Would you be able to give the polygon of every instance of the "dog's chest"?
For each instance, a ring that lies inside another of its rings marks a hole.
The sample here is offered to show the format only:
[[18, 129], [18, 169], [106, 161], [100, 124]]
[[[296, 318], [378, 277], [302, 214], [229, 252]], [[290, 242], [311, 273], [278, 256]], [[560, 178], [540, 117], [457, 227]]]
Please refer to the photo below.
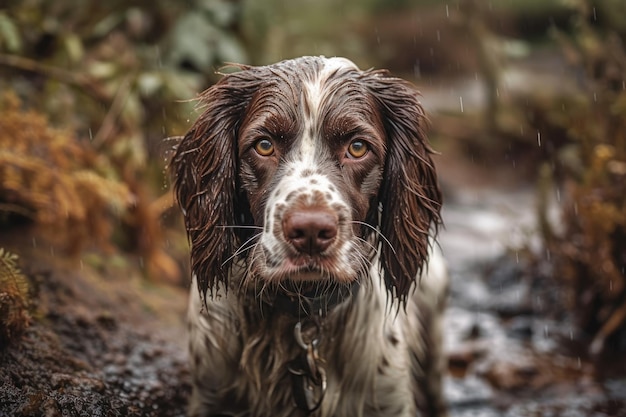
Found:
[[[201, 351], [191, 353], [196, 357], [213, 358], [199, 362], [206, 368], [197, 374], [210, 375], [214, 385], [215, 398], [226, 399], [217, 407], [226, 412], [242, 412], [246, 415], [244, 410], [256, 410], [254, 416], [351, 416], [358, 415], [379, 416], [381, 410], [393, 411], [392, 415], [403, 415], [403, 409], [410, 407], [410, 379], [407, 360], [402, 347], [385, 342], [384, 333], [399, 330], [393, 319], [385, 320], [382, 308], [366, 296], [353, 305], [343, 306], [326, 317], [301, 320], [287, 316], [267, 316], [262, 320], [255, 319], [241, 321], [241, 316], [250, 318], [250, 314], [235, 314], [226, 319], [223, 313], [204, 315], [204, 331], [211, 331], [213, 335], [195, 336], [205, 341], [195, 347]], [[399, 398], [389, 398], [389, 392], [398, 391], [398, 385], [403, 386]]]

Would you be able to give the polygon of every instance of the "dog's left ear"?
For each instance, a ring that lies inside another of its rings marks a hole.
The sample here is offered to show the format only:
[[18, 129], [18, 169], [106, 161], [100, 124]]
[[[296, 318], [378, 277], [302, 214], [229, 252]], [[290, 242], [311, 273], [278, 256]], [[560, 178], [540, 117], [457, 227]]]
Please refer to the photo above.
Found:
[[389, 242], [381, 242], [381, 262], [387, 289], [404, 303], [412, 286], [419, 277], [428, 259], [430, 235], [436, 233], [441, 221], [440, 213], [442, 198], [434, 165], [431, 156], [433, 152], [428, 143], [425, 131], [427, 121], [416, 91], [410, 83], [398, 78], [390, 77], [387, 71], [368, 71], [364, 75], [367, 84], [382, 117], [386, 138], [387, 152], [382, 184], [379, 192], [378, 201], [382, 208], [380, 219], [380, 231]]

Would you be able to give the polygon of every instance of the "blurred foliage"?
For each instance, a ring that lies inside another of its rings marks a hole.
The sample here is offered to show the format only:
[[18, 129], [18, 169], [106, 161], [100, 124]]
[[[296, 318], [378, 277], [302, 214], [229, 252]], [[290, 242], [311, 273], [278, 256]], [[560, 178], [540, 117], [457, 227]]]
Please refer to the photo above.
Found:
[[13, 92], [4, 95], [0, 112], [0, 223], [3, 227], [18, 226], [27, 221], [37, 225], [56, 228], [61, 233], [55, 236], [76, 252], [87, 243], [110, 247], [111, 238], [120, 247], [140, 254], [149, 274], [176, 279], [178, 268], [162, 249], [165, 237], [159, 220], [172, 205], [164, 176], [165, 152], [172, 144], [163, 140], [172, 132], [180, 133], [187, 129], [194, 104], [191, 100], [215, 79], [215, 70], [225, 61], [247, 61], [246, 55], [238, 39], [239, 5], [237, 1], [221, 0], [153, 0], [96, 2], [75, 0], [8, 0], [0, 5], [0, 91]]
[[66, 126], [91, 137], [93, 146], [127, 162], [132, 168], [141, 167], [146, 163], [146, 146], [162, 139], [170, 131], [183, 131], [187, 126], [187, 116], [193, 107], [190, 103], [181, 101], [192, 99], [208, 83], [219, 63], [230, 60], [244, 60], [246, 56], [231, 32], [237, 18], [237, 2], [215, 0], [199, 0], [180, 3], [166, 0], [128, 2], [116, 1], [103, 3], [66, 0], [51, 2], [44, 0], [10, 1], [0, 12], [0, 69], [3, 74], [0, 89], [14, 89], [28, 107], [36, 107], [48, 116], [53, 124]]
[[626, 347], [626, 104], [626, 32], [621, 19], [606, 18], [598, 25], [599, 14], [606, 16], [623, 16], [624, 2], [603, 2], [601, 8], [593, 1], [577, 0], [570, 2], [577, 12], [574, 29], [570, 34], [555, 30], [555, 35], [569, 61], [579, 72], [579, 90], [559, 99], [559, 105], [543, 105], [534, 112], [530, 121], [540, 131], [548, 133], [555, 145], [551, 160], [545, 164], [542, 182], [557, 180], [557, 186], [565, 189], [565, 200], [562, 204], [562, 231], [555, 232], [549, 222], [545, 211], [547, 195], [542, 195], [544, 211], [540, 215], [544, 237], [555, 267], [555, 275], [564, 282], [570, 293], [571, 307], [584, 333], [592, 336], [591, 351], [596, 354], [602, 352], [609, 337]]
[[[326, 0], [314, 1], [267, 0], [263, 2], [248, 0], [244, 2], [243, 29], [252, 54], [253, 61], [257, 64], [266, 64], [293, 57], [305, 55], [345, 55], [354, 58], [362, 55], [364, 46], [354, 30], [355, 26], [366, 17], [366, 5], [357, 5], [358, 0], [348, 0], [340, 2]], [[337, 30], [342, 26], [347, 30]]]
[[[415, 53], [406, 58], [398, 55], [407, 54], [404, 43], [411, 43], [415, 34], [421, 30], [416, 24], [416, 19], [419, 15], [416, 11], [416, 2], [409, 0], [344, 0], [340, 2], [332, 0], [307, 0], [301, 1], [279, 0], [269, 0], [261, 2], [254, 0], [243, 0], [242, 29], [254, 64], [267, 64], [285, 59], [306, 55], [345, 56], [364, 68], [383, 65], [386, 59], [411, 60], [410, 72], [416, 59]], [[436, 0], [421, 0], [419, 7], [436, 7], [438, 3]], [[395, 40], [401, 40], [401, 45], [394, 44]]]
[[64, 242], [74, 253], [87, 241], [108, 243], [114, 223], [134, 202], [134, 198], [127, 185], [121, 182], [109, 160], [103, 155], [97, 155], [92, 148], [76, 139], [70, 132], [50, 128], [47, 118], [34, 110], [22, 110], [20, 101], [13, 93], [6, 93], [0, 103], [0, 224], [9, 225], [29, 220], [46, 227], [54, 229], [56, 241]]
[[[459, 56], [466, 50], [472, 51], [474, 62], [467, 60], [462, 77], [473, 74], [483, 83], [484, 105], [434, 115], [434, 129], [440, 136], [454, 138], [454, 145], [475, 162], [491, 167], [514, 167], [514, 176], [539, 181], [539, 222], [548, 255], [540, 265], [548, 264], [552, 275], [567, 292], [566, 302], [592, 352], [599, 353], [607, 346], [626, 348], [626, 46], [626, 2], [615, 0], [576, 0], [483, 2], [479, 0], [460, 0], [449, 4], [450, 25], [462, 28], [465, 36], [452, 43]], [[555, 223], [550, 215], [556, 189], [560, 219]]]
[[25, 277], [20, 271], [17, 264], [18, 260], [17, 255], [11, 253], [0, 247], [0, 350], [21, 335], [30, 322], [30, 316], [28, 313], [28, 285]]

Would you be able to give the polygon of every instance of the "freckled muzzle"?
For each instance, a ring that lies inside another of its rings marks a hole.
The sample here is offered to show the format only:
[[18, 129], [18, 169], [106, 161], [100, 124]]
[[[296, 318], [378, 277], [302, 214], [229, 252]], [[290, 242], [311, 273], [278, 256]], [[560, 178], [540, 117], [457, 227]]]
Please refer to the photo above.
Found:
[[[300, 169], [288, 170], [277, 186], [277, 190], [269, 199], [265, 218], [266, 223], [261, 241], [264, 260], [259, 259], [261, 276], [271, 281], [291, 280], [296, 281], [327, 281], [348, 282], [355, 279], [354, 271], [358, 270], [354, 254], [350, 254], [350, 249], [355, 247], [353, 242], [355, 236], [350, 225], [350, 211], [338, 189], [326, 176], [320, 173], [302, 174], [312, 170]], [[304, 182], [308, 187], [303, 187]]]

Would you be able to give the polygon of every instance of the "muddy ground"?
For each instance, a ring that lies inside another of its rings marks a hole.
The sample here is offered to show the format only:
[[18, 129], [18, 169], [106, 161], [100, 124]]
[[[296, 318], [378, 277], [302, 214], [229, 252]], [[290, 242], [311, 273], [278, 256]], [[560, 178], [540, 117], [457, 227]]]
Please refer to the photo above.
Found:
[[183, 416], [189, 389], [186, 355], [184, 316], [186, 293], [182, 288], [150, 283], [140, 273], [140, 260], [113, 254], [87, 253], [78, 258], [69, 258], [54, 244], [42, 241], [33, 234], [20, 233], [19, 238], [15, 235], [0, 245], [20, 255], [20, 266], [28, 279], [35, 304], [32, 308], [32, 324], [21, 338], [0, 350], [0, 416]]

